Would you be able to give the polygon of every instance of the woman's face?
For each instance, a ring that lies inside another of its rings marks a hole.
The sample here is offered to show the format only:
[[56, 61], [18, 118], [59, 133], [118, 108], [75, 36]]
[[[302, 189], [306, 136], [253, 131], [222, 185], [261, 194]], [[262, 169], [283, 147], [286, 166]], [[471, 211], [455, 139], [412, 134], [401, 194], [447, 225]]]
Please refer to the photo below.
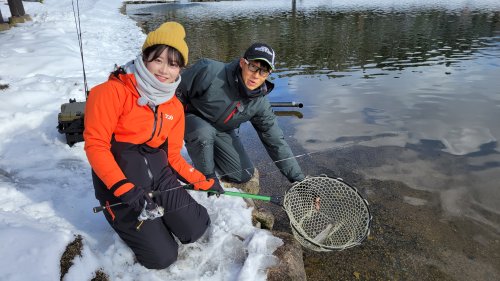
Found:
[[165, 49], [160, 56], [153, 60], [145, 62], [146, 67], [160, 82], [168, 84], [168, 83], [172, 83], [177, 80], [180, 72], [180, 66], [176, 63], [169, 62], [167, 55], [167, 49]]

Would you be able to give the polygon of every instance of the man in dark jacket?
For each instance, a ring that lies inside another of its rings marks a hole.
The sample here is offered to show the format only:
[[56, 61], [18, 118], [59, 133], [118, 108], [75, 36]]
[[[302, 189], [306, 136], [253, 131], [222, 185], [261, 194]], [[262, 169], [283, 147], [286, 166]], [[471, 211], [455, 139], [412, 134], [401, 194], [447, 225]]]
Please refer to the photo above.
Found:
[[267, 96], [275, 85], [266, 79], [274, 68], [275, 60], [275, 51], [269, 46], [262, 43], [255, 43], [248, 48], [243, 57], [227, 64], [207, 59], [202, 59], [181, 74], [182, 80], [179, 86], [180, 98], [185, 106], [186, 116], [185, 141], [186, 147], [195, 167], [208, 177], [215, 177], [216, 170], [225, 182], [243, 183], [248, 182], [254, 174], [255, 170], [239, 138], [237, 129], [243, 122], [250, 121], [271, 158], [290, 182], [301, 181], [304, 176], [288, 144], [284, 139], [283, 132], [279, 127]]

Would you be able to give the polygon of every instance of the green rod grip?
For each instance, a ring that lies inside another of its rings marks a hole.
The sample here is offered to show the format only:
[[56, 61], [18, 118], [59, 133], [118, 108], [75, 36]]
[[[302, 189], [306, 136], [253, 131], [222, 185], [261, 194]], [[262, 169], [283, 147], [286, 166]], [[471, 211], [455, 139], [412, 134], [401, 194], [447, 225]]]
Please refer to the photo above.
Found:
[[269, 196], [259, 195], [255, 194], [243, 193], [239, 192], [225, 191], [224, 195], [234, 196], [239, 197], [252, 199], [266, 201], [271, 201], [271, 197]]
[[[270, 202], [277, 205], [282, 206], [282, 204], [283, 196], [267, 196], [255, 194], [246, 193], [229, 191], [224, 191], [226, 192], [221, 195], [226, 195], [230, 196], [246, 198]], [[188, 190], [194, 190], [191, 185], [185, 185], [184, 188]], [[216, 193], [216, 192], [209, 190], [197, 190], [195, 191], [207, 192]]]

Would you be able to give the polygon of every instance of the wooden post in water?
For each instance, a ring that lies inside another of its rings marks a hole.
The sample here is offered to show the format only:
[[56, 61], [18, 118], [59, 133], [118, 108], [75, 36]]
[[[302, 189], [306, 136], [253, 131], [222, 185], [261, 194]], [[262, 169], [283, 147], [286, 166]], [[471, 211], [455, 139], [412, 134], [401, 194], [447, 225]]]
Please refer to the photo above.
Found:
[[29, 15], [27, 15], [26, 16], [22, 0], [7, 0], [11, 14], [11, 16], [9, 19], [9, 23], [11, 24], [22, 23], [30, 19]]

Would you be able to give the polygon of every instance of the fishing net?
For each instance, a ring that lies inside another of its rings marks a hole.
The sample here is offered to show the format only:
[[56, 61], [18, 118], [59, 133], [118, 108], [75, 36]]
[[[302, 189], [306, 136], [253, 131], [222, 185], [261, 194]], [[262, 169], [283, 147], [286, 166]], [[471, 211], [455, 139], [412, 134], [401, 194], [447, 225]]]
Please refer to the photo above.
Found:
[[341, 250], [358, 245], [368, 236], [371, 219], [367, 201], [363, 199], [357, 190], [339, 179], [330, 178], [325, 176], [309, 177], [291, 187], [286, 193], [283, 200], [283, 206], [289, 218], [294, 237], [306, 248], [316, 251], [324, 251]]

